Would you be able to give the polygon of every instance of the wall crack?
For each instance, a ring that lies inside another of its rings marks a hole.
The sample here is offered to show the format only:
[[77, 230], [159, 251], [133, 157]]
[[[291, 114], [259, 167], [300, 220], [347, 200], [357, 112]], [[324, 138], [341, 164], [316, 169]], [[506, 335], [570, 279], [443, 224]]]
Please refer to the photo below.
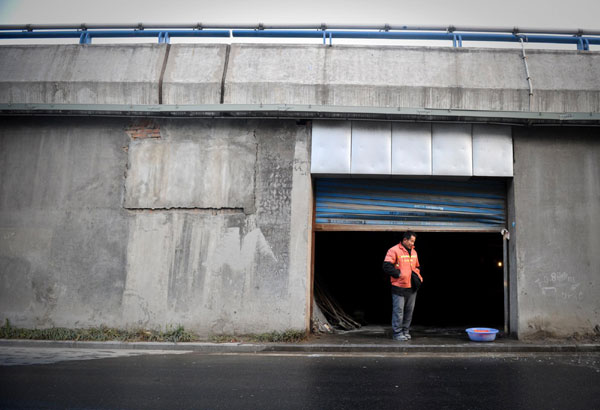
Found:
[[136, 213], [148, 212], [165, 211], [183, 211], [196, 213], [203, 214], [213, 215], [228, 214], [237, 214], [244, 213], [244, 208], [223, 208], [189, 207], [123, 207], [127, 210]]

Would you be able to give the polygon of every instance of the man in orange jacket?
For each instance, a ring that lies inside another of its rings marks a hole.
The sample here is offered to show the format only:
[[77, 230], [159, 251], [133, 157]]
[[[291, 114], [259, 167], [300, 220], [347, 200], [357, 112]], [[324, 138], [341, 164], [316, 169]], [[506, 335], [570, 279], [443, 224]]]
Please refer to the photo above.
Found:
[[416, 295], [418, 287], [422, 281], [417, 253], [414, 248], [414, 244], [416, 240], [416, 235], [413, 231], [408, 231], [403, 234], [401, 242], [388, 250], [383, 265], [383, 269], [386, 274], [390, 275], [393, 305], [392, 320], [393, 340], [404, 341], [411, 339], [409, 331], [416, 299]]

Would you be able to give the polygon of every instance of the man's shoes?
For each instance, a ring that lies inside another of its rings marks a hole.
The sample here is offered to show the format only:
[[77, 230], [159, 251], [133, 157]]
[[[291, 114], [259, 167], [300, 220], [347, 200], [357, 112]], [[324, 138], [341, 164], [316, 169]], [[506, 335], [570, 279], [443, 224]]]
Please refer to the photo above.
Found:
[[408, 331], [406, 331], [402, 333], [404, 337], [408, 340], [410, 340], [412, 338]]
[[393, 338], [394, 341], [405, 341], [409, 340], [405, 335], [401, 333], [401, 334], [394, 335]]

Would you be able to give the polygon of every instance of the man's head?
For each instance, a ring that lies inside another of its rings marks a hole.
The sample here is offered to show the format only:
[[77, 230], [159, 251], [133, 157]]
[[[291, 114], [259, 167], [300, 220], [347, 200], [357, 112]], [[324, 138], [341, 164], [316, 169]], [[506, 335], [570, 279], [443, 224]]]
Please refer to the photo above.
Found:
[[407, 231], [403, 234], [401, 243], [404, 247], [408, 249], [412, 249], [414, 246], [416, 239], [417, 234], [411, 231]]

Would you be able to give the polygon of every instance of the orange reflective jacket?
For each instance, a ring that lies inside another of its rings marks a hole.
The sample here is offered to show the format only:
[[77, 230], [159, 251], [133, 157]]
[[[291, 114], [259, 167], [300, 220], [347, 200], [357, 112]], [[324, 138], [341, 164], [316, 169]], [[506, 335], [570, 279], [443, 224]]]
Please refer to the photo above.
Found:
[[416, 250], [413, 248], [410, 254], [402, 244], [398, 244], [388, 250], [384, 261], [392, 263], [396, 269], [400, 270], [400, 277], [398, 278], [390, 277], [392, 285], [403, 288], [411, 288], [411, 273], [414, 271], [423, 282], [423, 279], [420, 274], [419, 263]]

